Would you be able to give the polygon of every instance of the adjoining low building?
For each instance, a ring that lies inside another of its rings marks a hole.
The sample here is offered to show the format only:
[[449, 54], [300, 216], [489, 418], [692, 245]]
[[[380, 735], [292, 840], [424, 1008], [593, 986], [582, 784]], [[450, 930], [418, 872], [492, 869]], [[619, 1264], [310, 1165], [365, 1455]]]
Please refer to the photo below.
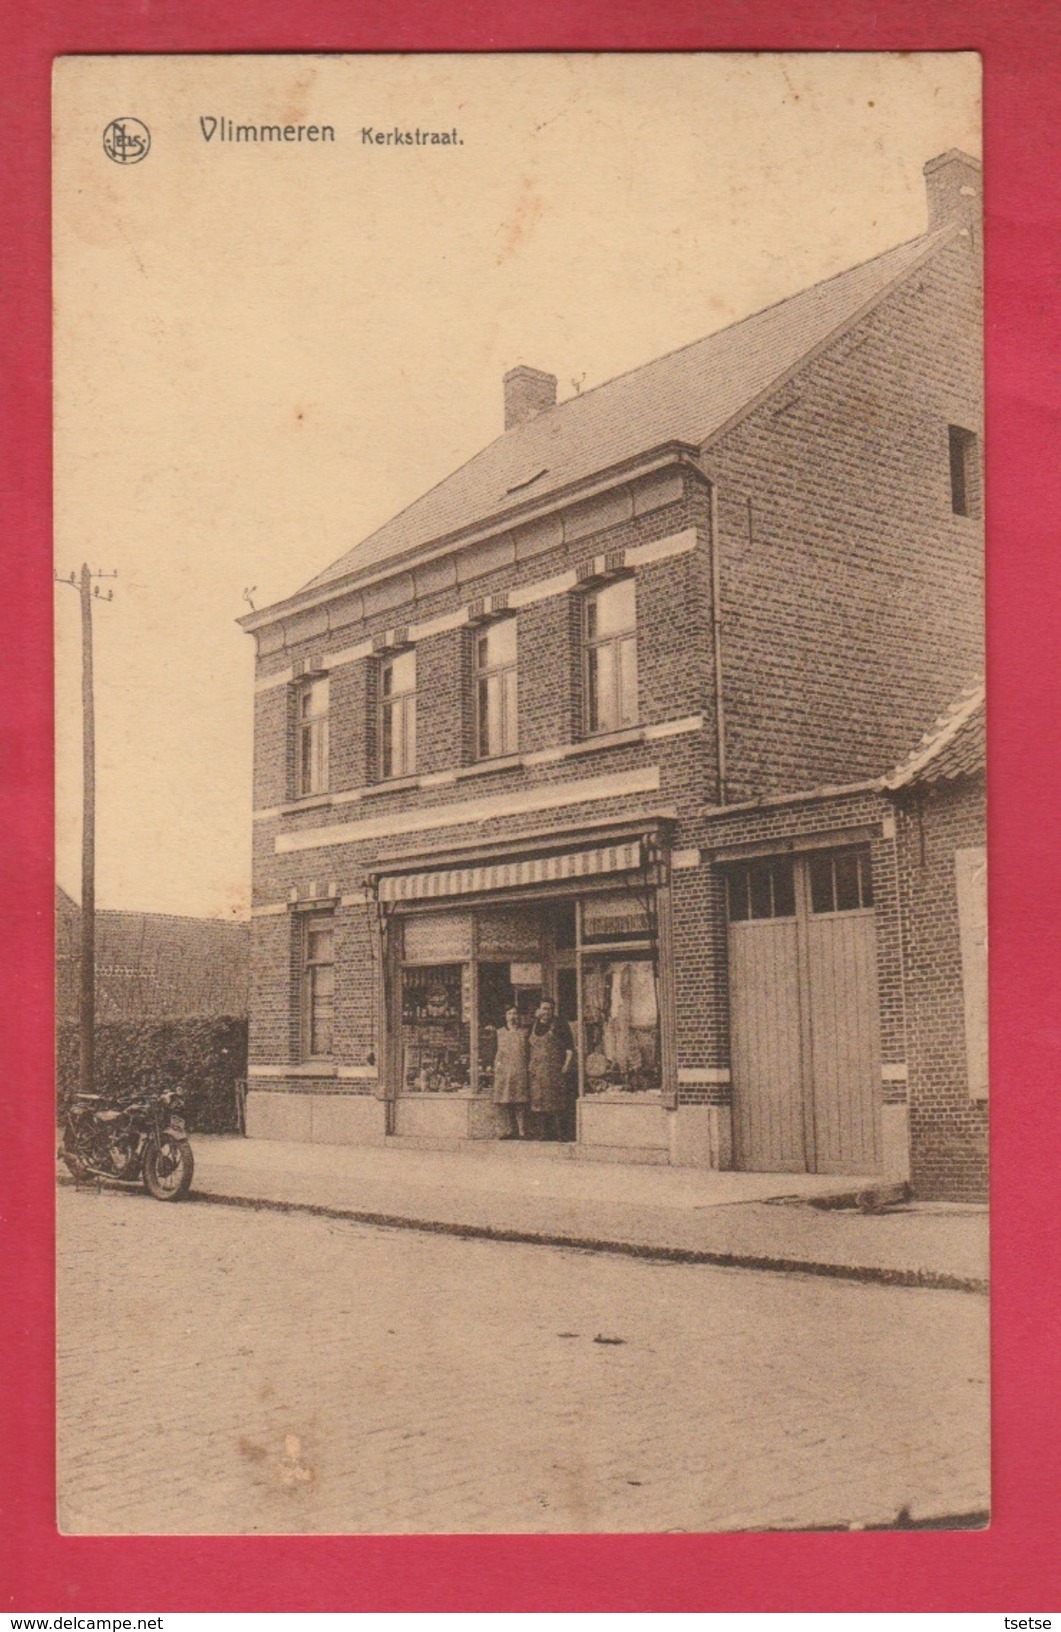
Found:
[[986, 1200], [988, 1179], [987, 1139], [988, 1077], [987, 883], [984, 689], [973, 688], [937, 724], [909, 759], [884, 783], [896, 813], [910, 1114], [911, 1178], [917, 1195], [960, 1201]]
[[[249, 969], [249, 924], [188, 916], [99, 909], [95, 917], [96, 1084], [105, 1091], [176, 1080], [187, 1087], [192, 1123], [198, 1131], [220, 1131], [236, 1127], [246, 1066]], [[60, 1090], [73, 1087], [78, 1078], [78, 1044], [81, 912], [77, 903], [59, 887], [56, 908], [58, 1072]]]
[[751, 1169], [908, 1177], [910, 1072], [903, 974], [901, 800], [882, 777], [982, 667], [980, 175], [978, 162], [954, 150], [927, 164], [928, 233], [696, 343], [560, 404], [554, 376], [522, 366], [504, 377], [505, 434], [287, 600], [241, 619], [256, 638], [255, 832], [248, 1133], [267, 1137], [346, 1142], [456, 1142], [496, 1137], [502, 1125], [490, 1098], [494, 1040], [506, 1007], [552, 998], [575, 1032], [578, 1098], [574, 1140], [585, 1155]]

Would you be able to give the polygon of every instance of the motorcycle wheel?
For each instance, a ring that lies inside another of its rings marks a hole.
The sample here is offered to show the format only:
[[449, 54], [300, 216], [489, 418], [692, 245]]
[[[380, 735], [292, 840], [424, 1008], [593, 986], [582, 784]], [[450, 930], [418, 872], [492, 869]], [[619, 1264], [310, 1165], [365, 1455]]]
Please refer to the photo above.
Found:
[[144, 1154], [143, 1181], [149, 1195], [161, 1201], [176, 1201], [182, 1199], [190, 1190], [194, 1169], [194, 1160], [191, 1146], [187, 1140], [171, 1138], [165, 1140], [160, 1147], [152, 1137]]

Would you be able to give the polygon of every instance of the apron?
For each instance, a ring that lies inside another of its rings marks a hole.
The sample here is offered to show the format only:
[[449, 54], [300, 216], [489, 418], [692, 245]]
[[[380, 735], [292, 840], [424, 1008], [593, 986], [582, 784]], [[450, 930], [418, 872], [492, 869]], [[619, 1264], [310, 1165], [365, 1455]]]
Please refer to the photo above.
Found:
[[567, 1050], [557, 1035], [555, 1022], [547, 1032], [539, 1033], [533, 1025], [530, 1032], [529, 1061], [529, 1087], [531, 1108], [538, 1113], [554, 1115], [563, 1112], [567, 1108], [568, 1096], [562, 1073], [562, 1067]]
[[513, 1031], [506, 1027], [498, 1031], [496, 1052], [493, 1070], [492, 1099], [495, 1104], [512, 1105], [524, 1105], [528, 1098], [528, 1048], [526, 1035], [522, 1028]]

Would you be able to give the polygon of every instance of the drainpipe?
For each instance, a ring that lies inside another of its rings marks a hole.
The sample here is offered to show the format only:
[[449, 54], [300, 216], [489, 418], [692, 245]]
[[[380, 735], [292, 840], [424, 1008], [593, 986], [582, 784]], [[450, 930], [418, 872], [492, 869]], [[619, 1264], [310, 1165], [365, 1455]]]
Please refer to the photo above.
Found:
[[717, 776], [716, 803], [721, 806], [727, 802], [725, 728], [722, 665], [722, 623], [720, 603], [720, 551], [717, 485], [711, 480], [709, 491], [710, 519], [710, 554], [713, 654]]

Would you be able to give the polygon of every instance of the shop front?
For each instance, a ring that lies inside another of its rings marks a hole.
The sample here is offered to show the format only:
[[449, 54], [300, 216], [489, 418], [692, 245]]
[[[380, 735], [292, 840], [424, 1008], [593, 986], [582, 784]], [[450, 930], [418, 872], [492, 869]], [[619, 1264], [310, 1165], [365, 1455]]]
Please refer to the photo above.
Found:
[[673, 1103], [673, 1043], [667, 1018], [671, 1004], [668, 950], [669, 920], [665, 854], [654, 840], [638, 838], [624, 843], [448, 869], [382, 874], [377, 883], [383, 943], [384, 1075], [389, 1133], [419, 1137], [490, 1139], [512, 1133], [506, 1093], [494, 1079], [499, 1036], [511, 1023], [527, 1034], [529, 1051], [543, 1002], [553, 1006], [568, 1057], [560, 1110], [552, 1127], [530, 1113], [525, 1120], [527, 1138], [551, 1136], [572, 1143], [665, 1148], [664, 1107]]

